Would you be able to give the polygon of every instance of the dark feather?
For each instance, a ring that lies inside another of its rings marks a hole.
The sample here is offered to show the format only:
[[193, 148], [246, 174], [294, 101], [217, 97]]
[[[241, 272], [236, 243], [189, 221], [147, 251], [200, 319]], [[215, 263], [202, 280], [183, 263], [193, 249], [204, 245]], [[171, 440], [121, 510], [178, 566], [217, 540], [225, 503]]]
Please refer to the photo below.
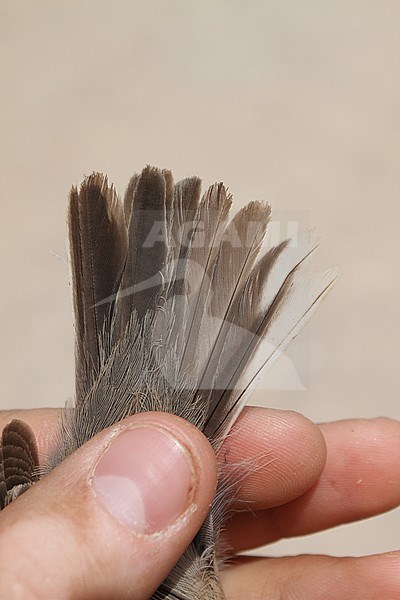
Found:
[[126, 259], [127, 241], [123, 210], [113, 186], [108, 186], [107, 178], [101, 174], [95, 173], [84, 180], [79, 191], [73, 187], [70, 196], [68, 220], [76, 335], [76, 379], [77, 401], [81, 401], [86, 395], [98, 376], [102, 365], [110, 354], [109, 337], [115, 302], [115, 297], [119, 287]]
[[140, 176], [139, 174], [135, 173], [131, 178], [124, 196], [123, 206], [124, 208], [125, 219], [127, 227], [129, 226], [133, 204], [134, 196], [137, 184], [139, 180]]
[[31, 486], [38, 479], [37, 472], [39, 462], [35, 436], [29, 425], [20, 420], [14, 419], [4, 428], [1, 436], [0, 451], [0, 508], [4, 508], [9, 503]]
[[164, 282], [168, 251], [167, 236], [166, 204], [167, 194], [167, 182], [162, 172], [158, 169], [148, 166], [141, 173], [135, 186], [130, 210], [125, 209], [126, 214], [130, 214], [128, 229], [128, 254], [117, 302], [118, 335], [122, 335], [129, 322], [133, 309], [137, 312], [140, 318], [143, 318], [147, 310], [156, 309]]

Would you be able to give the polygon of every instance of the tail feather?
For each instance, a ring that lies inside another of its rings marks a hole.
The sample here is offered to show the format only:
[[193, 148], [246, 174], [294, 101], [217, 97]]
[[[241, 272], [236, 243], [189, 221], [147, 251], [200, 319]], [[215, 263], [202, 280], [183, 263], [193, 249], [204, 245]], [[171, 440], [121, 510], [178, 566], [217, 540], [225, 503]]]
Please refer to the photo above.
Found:
[[216, 371], [230, 326], [230, 316], [232, 309], [241, 297], [245, 283], [251, 271], [261, 247], [270, 218], [270, 206], [259, 202], [252, 202], [238, 212], [225, 229], [215, 261], [210, 284], [211, 293], [209, 305], [205, 307], [206, 317], [200, 326], [204, 336], [208, 336], [210, 351], [200, 382], [200, 389], [211, 389], [215, 376]]
[[252, 335], [245, 334], [249, 343], [239, 360], [233, 360], [228, 371], [226, 386], [221, 392], [218, 388], [212, 391], [218, 398], [211, 403], [214, 407], [208, 418], [204, 430], [207, 435], [221, 440], [230, 429], [254, 389], [253, 383], [257, 383], [264, 369], [272, 367], [274, 363], [281, 355], [289, 344], [297, 335], [310, 318], [337, 278], [337, 273], [335, 269], [329, 270], [322, 274], [311, 274], [303, 269], [303, 265], [299, 265], [288, 277], [283, 288], [276, 298], [270, 310], [261, 323], [257, 331]]
[[210, 187], [201, 200], [193, 224], [193, 231], [187, 255], [187, 264], [185, 278], [187, 301], [187, 309], [183, 323], [184, 331], [184, 343], [179, 360], [182, 373], [192, 369], [201, 370], [201, 365], [209, 351], [208, 339], [197, 335], [200, 330], [211, 293], [210, 281], [215, 260], [222, 237], [224, 232], [233, 198], [227, 192], [223, 184], [219, 183]]
[[123, 202], [124, 212], [126, 224], [129, 228], [129, 226], [133, 204], [133, 201], [136, 189], [140, 176], [140, 174], [136, 173], [131, 177], [129, 182], [125, 193]]
[[[242, 403], [235, 403], [236, 396], [234, 392], [239, 377], [253, 356], [256, 349], [267, 334], [269, 326], [279, 306], [280, 299], [286, 299], [286, 289], [290, 289], [291, 281], [290, 277], [314, 251], [316, 247], [303, 235], [294, 247], [288, 240], [269, 250], [256, 264], [250, 273], [241, 292], [236, 298], [224, 324], [225, 334], [219, 347], [214, 350], [219, 362], [212, 371], [213, 380], [209, 386], [208, 409], [205, 431], [212, 437], [216, 431], [228, 430], [233, 423], [234, 416], [239, 414]], [[224, 430], [221, 426], [221, 419], [227, 413], [231, 416]], [[222, 439], [220, 434], [217, 439]]]
[[[158, 326], [162, 330], [159, 335], [166, 345], [173, 344], [177, 350], [183, 347], [185, 340], [182, 324], [185, 320], [188, 309], [188, 302], [185, 290], [185, 280], [188, 263], [187, 259], [191, 238], [193, 234], [193, 222], [199, 207], [201, 188], [201, 180], [196, 177], [190, 177], [176, 183], [173, 192], [173, 201], [171, 209], [169, 244], [170, 244], [170, 253], [169, 260], [170, 266], [165, 287], [164, 298], [164, 306], [168, 315], [166, 319], [159, 315]], [[173, 315], [173, 322], [171, 323], [170, 315]]]
[[94, 173], [83, 182], [79, 191], [75, 188], [71, 189], [68, 220], [76, 335], [76, 390], [78, 403], [85, 396], [99, 375], [105, 352], [109, 354], [110, 350], [108, 342], [110, 328], [113, 316], [116, 292], [119, 288], [127, 254], [127, 238], [123, 210], [113, 186], [108, 185], [107, 177], [98, 173]]
[[167, 262], [168, 250], [166, 221], [166, 195], [167, 187], [165, 177], [159, 169], [148, 166], [143, 170], [135, 184], [134, 193], [127, 199], [132, 205], [125, 208], [125, 214], [130, 214], [128, 229], [128, 253], [117, 301], [117, 335], [121, 335], [128, 323], [133, 310], [137, 311], [139, 318], [143, 318], [147, 310], [155, 309], [164, 283], [163, 276]]

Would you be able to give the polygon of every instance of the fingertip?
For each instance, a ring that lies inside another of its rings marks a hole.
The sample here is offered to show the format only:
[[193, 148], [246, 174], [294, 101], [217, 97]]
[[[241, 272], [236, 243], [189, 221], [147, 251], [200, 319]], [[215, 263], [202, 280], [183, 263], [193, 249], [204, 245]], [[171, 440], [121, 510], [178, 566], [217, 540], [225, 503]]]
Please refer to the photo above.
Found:
[[252, 509], [261, 510], [288, 502], [304, 493], [313, 486], [324, 469], [327, 455], [325, 439], [319, 427], [306, 417], [295, 411], [287, 411], [257, 407], [247, 407], [235, 426], [233, 433], [224, 445], [224, 451], [228, 462], [239, 461], [242, 456], [247, 456], [254, 464], [254, 468], [249, 470], [249, 474], [244, 480], [240, 490], [240, 500], [251, 501]]

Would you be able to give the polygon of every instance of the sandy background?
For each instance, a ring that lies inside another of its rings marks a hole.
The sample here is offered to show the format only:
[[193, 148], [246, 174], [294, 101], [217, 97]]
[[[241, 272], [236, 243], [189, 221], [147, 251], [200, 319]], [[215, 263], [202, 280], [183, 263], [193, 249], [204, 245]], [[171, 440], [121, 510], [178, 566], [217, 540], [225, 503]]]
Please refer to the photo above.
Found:
[[[177, 178], [198, 173], [207, 185], [219, 179], [228, 184], [239, 206], [252, 199], [269, 199], [283, 225], [290, 219], [315, 227], [323, 241], [318, 264], [340, 266], [341, 280], [307, 330], [253, 398], [256, 403], [298, 410], [318, 421], [384, 415], [400, 418], [399, 389], [399, 199], [400, 3], [394, 0], [216, 1], [191, 2], [182, 0], [42, 2], [2, 0], [0, 6], [1, 161], [1, 313], [0, 408], [60, 405], [73, 394], [73, 330], [65, 251], [66, 196], [71, 185], [93, 170], [106, 171], [121, 192], [132, 173], [148, 163], [172, 168]], [[269, 548], [269, 553], [323, 552], [335, 554], [363, 554], [399, 547], [400, 510], [378, 518], [304, 539], [284, 541]]]

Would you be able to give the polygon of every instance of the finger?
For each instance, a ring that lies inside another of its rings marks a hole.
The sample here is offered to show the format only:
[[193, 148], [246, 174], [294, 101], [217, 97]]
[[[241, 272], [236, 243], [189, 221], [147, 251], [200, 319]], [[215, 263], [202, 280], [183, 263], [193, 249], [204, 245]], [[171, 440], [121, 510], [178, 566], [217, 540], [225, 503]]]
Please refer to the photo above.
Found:
[[216, 461], [212, 448], [199, 430], [176, 416], [160, 413], [144, 413], [127, 419], [100, 433], [0, 513], [0, 586], [2, 597], [12, 600], [19, 598], [55, 598], [59, 599], [104, 598], [130, 598], [139, 600], [150, 597], [177, 561], [200, 527], [207, 513], [215, 491], [216, 479]]
[[348, 522], [359, 520], [392, 509], [400, 504], [400, 423], [394, 420], [382, 418], [371, 420], [352, 420], [322, 425], [321, 429], [327, 442], [328, 452], [326, 467], [316, 485], [304, 495], [285, 505], [264, 511], [237, 514], [228, 525], [226, 535], [233, 549], [238, 551], [263, 545], [281, 538], [307, 534]]
[[[249, 465], [248, 472], [241, 482], [237, 504], [240, 509], [244, 505], [254, 510], [259, 510], [286, 503], [303, 494], [314, 485], [325, 465], [326, 455], [325, 441], [318, 426], [300, 414], [292, 411], [284, 411], [253, 407], [249, 407], [244, 410], [223, 446], [221, 455], [226, 463], [231, 464], [242, 463], [244, 457]], [[6, 415], [0, 412], [0, 429], [14, 418], [25, 420], [32, 428], [38, 439], [39, 454], [44, 457], [49, 453], [60, 411], [56, 409], [42, 409], [38, 410], [10, 412]]]
[[303, 494], [313, 486], [322, 472], [326, 462], [326, 446], [324, 438], [319, 427], [302, 415], [293, 411], [283, 411], [248, 406], [242, 413], [232, 432], [225, 441], [222, 450], [222, 456], [225, 463], [236, 465], [246, 459], [248, 466], [248, 472], [241, 481], [238, 496], [237, 509], [245, 506], [253, 511], [260, 510], [283, 504]]
[[245, 598], [259, 598], [265, 600], [274, 600], [278, 598], [282, 600], [338, 600], [392, 600], [400, 598], [400, 552], [391, 553], [360, 558], [337, 558], [325, 556], [304, 556], [264, 559], [242, 559], [238, 563], [222, 572], [223, 587], [228, 600], [241, 600]]

